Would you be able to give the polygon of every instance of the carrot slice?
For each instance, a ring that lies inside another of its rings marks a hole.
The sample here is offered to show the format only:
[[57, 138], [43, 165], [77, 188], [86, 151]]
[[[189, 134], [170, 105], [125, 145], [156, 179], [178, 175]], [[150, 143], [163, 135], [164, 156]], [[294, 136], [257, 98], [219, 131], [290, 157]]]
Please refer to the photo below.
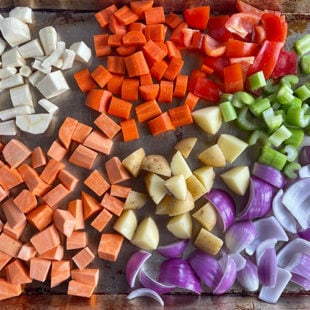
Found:
[[37, 251], [35, 249], [31, 244], [32, 243], [28, 242], [24, 244], [23, 244], [18, 254], [17, 258], [27, 262], [31, 261], [29, 260], [31, 259], [37, 255]]
[[147, 101], [135, 107], [135, 109], [137, 116], [139, 122], [142, 122], [147, 121], [155, 117], [160, 115], [162, 112], [156, 100], [154, 99]]
[[102, 232], [108, 223], [109, 223], [113, 216], [109, 211], [104, 208], [102, 210], [95, 218], [91, 223], [91, 226], [97, 230], [97, 231]]
[[83, 206], [84, 221], [91, 217], [97, 213], [102, 210], [102, 206], [100, 204], [94, 197], [87, 193], [82, 191], [81, 195]]
[[153, 7], [149, 9], [144, 12], [145, 16], [146, 25], [151, 25], [165, 23], [165, 15], [163, 6], [159, 6], [157, 7]]
[[75, 217], [76, 223], [75, 228], [76, 230], [80, 229], [84, 229], [85, 227], [83, 211], [83, 204], [81, 199], [74, 199], [68, 203], [67, 210]]
[[3, 155], [5, 161], [9, 164], [11, 168], [15, 168], [25, 161], [30, 155], [31, 157], [31, 151], [26, 145], [19, 141], [15, 139], [11, 139], [4, 147], [2, 151], [2, 155]]
[[165, 43], [167, 47], [167, 55], [169, 59], [170, 57], [170, 60], [173, 56], [174, 57], [182, 59], [182, 55], [180, 50], [173, 41], [169, 41], [169, 40], [165, 42]]
[[40, 231], [44, 230], [46, 227], [52, 223], [54, 211], [45, 203], [42, 203], [34, 209], [27, 214], [27, 218], [28, 222]]
[[92, 150], [81, 144], [74, 150], [69, 159], [69, 162], [80, 167], [87, 169], [91, 169], [97, 157], [98, 153]]
[[110, 36], [109, 34], [108, 41], [108, 45], [112, 47], [118, 47], [122, 45], [122, 40], [123, 34], [111, 34]]
[[146, 11], [152, 8], [153, 4], [153, 0], [143, 0], [141, 1], [134, 1], [130, 2], [130, 7], [132, 11], [136, 13], [139, 17], [139, 18], [143, 18], [144, 16], [145, 11]]
[[109, 29], [112, 33], [117, 34], [119, 34], [124, 35], [127, 31], [126, 25], [122, 24], [113, 14], [110, 18], [109, 23]]
[[71, 235], [71, 236], [66, 239], [66, 249], [69, 250], [76, 249], [80, 249], [86, 247], [87, 243], [87, 235], [85, 231], [73, 231]]
[[173, 96], [177, 98], [182, 98], [186, 95], [188, 80], [188, 76], [186, 75], [182, 75], [180, 74], [176, 76], [175, 84]]
[[48, 156], [58, 161], [60, 161], [64, 158], [68, 151], [65, 147], [63, 147], [59, 141], [55, 140], [51, 145], [47, 153]]
[[139, 16], [131, 10], [128, 6], [124, 5], [118, 10], [114, 13], [114, 15], [122, 25], [128, 25], [138, 20], [139, 18]]
[[97, 57], [110, 55], [112, 50], [110, 46], [108, 46], [108, 34], [99, 34], [93, 36], [94, 43], [95, 53]]
[[33, 209], [37, 206], [37, 202], [36, 198], [33, 193], [28, 190], [24, 189], [17, 195], [13, 201], [14, 201], [14, 203], [21, 212], [26, 213], [27, 213]]
[[144, 30], [144, 34], [146, 38], [147, 41], [151, 40], [155, 42], [159, 42], [157, 41], [164, 42], [165, 40], [167, 27], [162, 24], [157, 24], [153, 25], [147, 25]]
[[169, 115], [168, 112], [165, 112], [155, 118], [147, 122], [147, 124], [153, 136], [154, 135], [155, 136], [168, 131], [174, 130], [175, 128], [173, 125]]
[[195, 95], [191, 92], [190, 91], [187, 95], [187, 96], [184, 102], [184, 105], [188, 105], [191, 111], [193, 111], [195, 107], [199, 100], [199, 97]]
[[121, 56], [127, 56], [132, 55], [135, 51], [136, 53], [137, 48], [138, 47], [133, 45], [131, 46], [125, 46], [123, 45], [117, 48], [116, 49], [117, 54], [119, 54]]
[[125, 64], [128, 76], [133, 77], [142, 75], [150, 73], [149, 72], [149, 68], [145, 59], [144, 55], [142, 51], [139, 51], [129, 56], [125, 57]]
[[135, 23], [130, 23], [132, 24], [128, 25], [128, 31], [137, 31], [144, 32], [145, 24], [144, 24], [140, 22], [133, 22]]
[[69, 260], [64, 260], [60, 261], [54, 261], [52, 262], [51, 273], [51, 282], [50, 287], [52, 288], [56, 286], [57, 286], [65, 281], [70, 278], [70, 270], [71, 265]]
[[71, 278], [76, 281], [90, 285], [95, 286], [98, 284], [99, 278], [99, 273], [100, 273], [99, 269], [98, 269], [92, 268], [94, 269], [82, 269], [84, 270], [76, 269], [72, 269], [71, 272]]
[[106, 114], [105, 113], [101, 113], [95, 120], [94, 123], [107, 137], [111, 139], [120, 131], [121, 127], [115, 122]]
[[170, 28], [173, 29], [177, 27], [182, 21], [181, 17], [176, 14], [172, 12], [171, 12], [166, 16], [165, 20], [165, 24]]
[[84, 91], [84, 93], [89, 91], [97, 86], [95, 82], [91, 76], [90, 72], [89, 72], [88, 68], [86, 68], [74, 73], [74, 78], [78, 86], [83, 93]]
[[4, 190], [9, 190], [22, 183], [23, 183], [23, 180], [19, 172], [15, 169], [11, 169], [6, 165], [0, 168], [0, 184]]
[[130, 102], [123, 100], [114, 96], [112, 96], [108, 111], [108, 113], [114, 116], [119, 117], [125, 119], [129, 119], [131, 113], [132, 105]]
[[188, 105], [187, 106], [186, 104], [181, 106], [173, 108], [168, 111], [170, 117], [173, 125], [174, 127], [178, 127], [191, 124], [193, 123], [192, 114], [191, 116], [191, 111]]
[[150, 40], [148, 40], [146, 44], [143, 47], [143, 52], [146, 58], [152, 65], [157, 62], [163, 59], [167, 54], [168, 53], [157, 45], [154, 41]]
[[30, 267], [29, 274], [31, 278], [38, 281], [43, 282], [47, 279], [48, 273], [52, 263], [50, 260], [46, 260], [38, 257], [33, 257], [30, 261]]
[[163, 77], [168, 67], [168, 65], [165, 60], [161, 60], [157, 62], [151, 67], [150, 74], [151, 72], [152, 77], [158, 81], [160, 81]]
[[112, 94], [110, 91], [101, 89], [91, 89], [87, 95], [85, 103], [88, 107], [102, 113], [102, 112], [106, 112], [112, 96]]
[[62, 170], [61, 170], [58, 176], [59, 181], [69, 190], [71, 191], [74, 190], [77, 185], [79, 181], [80, 180], [71, 173], [64, 169]]
[[56, 207], [57, 204], [71, 192], [61, 183], [54, 187], [42, 197], [42, 200], [46, 203], [51, 207]]
[[124, 77], [124, 75], [122, 75], [112, 74], [112, 77], [107, 84], [107, 90], [111, 92], [114, 95], [120, 95], [121, 93], [121, 88]]
[[12, 198], [10, 198], [2, 204], [2, 209], [8, 224], [13, 228], [14, 228], [24, 222], [25, 222], [26, 218], [23, 212], [17, 207]]
[[123, 137], [124, 142], [128, 142], [130, 141], [137, 140], [139, 137], [139, 133], [135, 119], [132, 118], [121, 122], [120, 123], [122, 131]]
[[170, 81], [174, 81], [177, 76], [180, 72], [183, 66], [184, 62], [182, 59], [176, 57], [172, 57], [168, 65], [168, 67], [164, 74], [164, 78]]
[[78, 268], [82, 270], [83, 269], [85, 268], [94, 260], [95, 256], [92, 252], [88, 247], [86, 247], [80, 251], [75, 255], [72, 258], [72, 259]]
[[135, 79], [129, 79], [125, 78], [123, 81], [121, 91], [121, 98], [124, 100], [137, 101], [139, 97], [139, 80]]
[[17, 240], [3, 232], [0, 235], [0, 247], [2, 252], [13, 257], [17, 257], [18, 254], [22, 246], [22, 242], [18, 240]]
[[60, 127], [58, 131], [58, 137], [59, 139], [66, 149], [70, 149], [69, 148], [71, 142], [72, 136], [78, 122], [77, 120], [71, 117], [66, 117], [64, 121]]
[[146, 85], [143, 85], [139, 86], [139, 92], [142, 99], [147, 101], [152, 100], [157, 98], [159, 91], [159, 84], [150, 84]]
[[19, 260], [14, 260], [14, 261], [7, 265], [5, 268], [7, 279], [10, 283], [15, 284], [23, 284], [30, 283], [33, 281], [32, 280], [29, 276], [29, 271], [23, 263]]
[[124, 239], [124, 237], [118, 234], [102, 234], [98, 248], [98, 256], [102, 259], [103, 259], [115, 262], [117, 259], [119, 255]]
[[89, 134], [92, 130], [92, 127], [80, 122], [78, 122], [72, 135], [72, 141], [78, 142], [79, 143], [83, 143], [85, 139]]
[[116, 184], [124, 181], [130, 179], [130, 176], [118, 157], [114, 156], [105, 163], [105, 168], [111, 185], [112, 184]]
[[69, 295], [75, 296], [88, 298], [91, 297], [95, 289], [95, 286], [93, 285], [85, 284], [85, 283], [74, 280], [70, 280], [68, 284], [67, 293]]
[[145, 44], [146, 43], [146, 39], [143, 33], [139, 31], [128, 31], [122, 38], [122, 42], [124, 46], [140, 46]]
[[65, 168], [65, 164], [52, 158], [51, 158], [48, 163], [45, 167], [43, 171], [41, 172], [40, 177], [45, 183], [49, 184], [53, 184], [56, 180], [58, 177], [59, 172]]
[[141, 87], [143, 85], [148, 85], [153, 83], [151, 74], [149, 72], [148, 74], [142, 75], [140, 77], [140, 83]]
[[171, 81], [162, 80], [160, 83], [158, 98], [157, 97], [158, 102], [162, 102], [171, 103], [173, 99], [173, 95], [174, 83]]
[[39, 257], [43, 259], [46, 259], [54, 261], [60, 261], [63, 259], [64, 255], [64, 247], [61, 245], [59, 245], [43, 253], [38, 256]]
[[110, 17], [117, 11], [117, 7], [113, 4], [106, 8], [102, 10], [101, 10], [95, 14], [95, 17], [97, 21], [102, 28], [106, 27], [109, 23]]
[[105, 193], [101, 202], [101, 205], [109, 211], [114, 214], [118, 216], [120, 216], [124, 208], [124, 202], [121, 200], [117, 198], [112, 196], [108, 193]]
[[125, 58], [121, 56], [107, 56], [107, 70], [111, 73], [124, 75], [125, 73], [125, 64], [124, 60]]
[[9, 282], [5, 279], [4, 278], [0, 278], [0, 300], [3, 300], [21, 295], [22, 291], [22, 288], [20, 284], [13, 284]]
[[110, 187], [110, 185], [99, 171], [95, 169], [89, 175], [84, 181], [84, 184], [95, 193], [99, 196], [103, 195]]
[[92, 77], [101, 88], [103, 88], [108, 82], [112, 77], [111, 73], [103, 66], [102, 65], [98, 65], [94, 71], [92, 71], [91, 75]]
[[42, 166], [46, 165], [46, 157], [41, 147], [39, 146], [33, 149], [31, 156], [32, 162], [32, 167], [34, 168], [38, 168]]
[[113, 145], [113, 141], [96, 130], [93, 131], [93, 132], [89, 134], [85, 140], [84, 139], [83, 145], [91, 149], [104, 154], [110, 154]]

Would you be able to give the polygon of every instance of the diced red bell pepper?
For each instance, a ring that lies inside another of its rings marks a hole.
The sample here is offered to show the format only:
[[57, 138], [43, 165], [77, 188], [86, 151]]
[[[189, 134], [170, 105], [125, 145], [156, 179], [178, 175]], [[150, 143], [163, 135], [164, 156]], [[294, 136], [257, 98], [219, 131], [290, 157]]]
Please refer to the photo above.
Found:
[[227, 66], [229, 65], [229, 59], [223, 56], [217, 57], [206, 56], [204, 60], [204, 64], [208, 66], [213, 69], [215, 73], [220, 74], [218, 75], [223, 76], [223, 69]]
[[242, 66], [240, 63], [236, 63], [231, 65], [224, 68], [224, 82], [225, 92], [230, 93], [234, 93], [238, 91], [242, 91], [244, 87], [244, 82]]
[[188, 27], [188, 26], [185, 22], [181, 22], [176, 28], [174, 28], [170, 36], [170, 40], [174, 42], [176, 45], [180, 46], [184, 46], [184, 36], [183, 29], [187, 29]]
[[261, 10], [241, 0], [237, 0], [236, 3], [237, 10], [240, 12], [249, 13], [255, 14], [260, 17], [265, 13], [267, 12], [272, 13], [278, 16], [282, 15], [280, 11], [268, 10]]
[[259, 45], [257, 43], [247, 42], [242, 41], [234, 39], [229, 39], [227, 43], [226, 55], [228, 58], [235, 57], [243, 57], [254, 56], [258, 53], [259, 49]]
[[270, 13], [266, 13], [262, 15], [261, 19], [265, 29], [266, 35], [266, 40], [273, 41], [278, 41], [285, 42], [287, 35], [287, 23], [282, 21], [281, 21], [280, 17]]
[[254, 27], [254, 41], [259, 44], [262, 44], [266, 39], [266, 33], [265, 29], [262, 24], [259, 24]]
[[276, 79], [290, 74], [296, 75], [297, 74], [298, 60], [297, 54], [293, 51], [287, 51], [283, 49], [281, 49], [276, 65], [272, 73], [271, 78], [272, 78]]
[[206, 77], [198, 77], [196, 81], [196, 82], [193, 93], [197, 96], [206, 100], [214, 103], [219, 102], [220, 96], [220, 87], [218, 84], [211, 80]]
[[246, 80], [247, 73], [250, 66], [250, 65], [254, 63], [255, 56], [250, 56], [248, 57], [241, 57], [229, 58], [230, 64], [240, 63], [242, 67], [243, 77], [244, 80]]
[[218, 57], [224, 55], [224, 54], [226, 50], [226, 44], [219, 42], [206, 33], [203, 37], [203, 40], [202, 49], [205, 53], [206, 55], [214, 57]]
[[188, 86], [188, 91], [190, 92], [194, 92], [195, 86], [199, 77], [206, 77], [207, 75], [206, 73], [200, 70], [196, 69], [194, 69], [193, 71], [192, 69], [190, 76], [189, 75]]
[[183, 14], [185, 22], [191, 27], [196, 29], [205, 30], [207, 26], [210, 14], [210, 6], [200, 6], [198, 7], [190, 8], [185, 10]]
[[219, 15], [217, 16], [210, 16], [207, 28], [208, 29], [208, 33], [211, 37], [216, 38], [216, 40], [223, 43], [227, 41], [234, 36], [226, 29], [225, 25], [229, 18], [229, 15]]
[[192, 37], [191, 44], [191, 49], [198, 50], [200, 50], [202, 47], [204, 36], [200, 31], [196, 31], [198, 32], [194, 32]]

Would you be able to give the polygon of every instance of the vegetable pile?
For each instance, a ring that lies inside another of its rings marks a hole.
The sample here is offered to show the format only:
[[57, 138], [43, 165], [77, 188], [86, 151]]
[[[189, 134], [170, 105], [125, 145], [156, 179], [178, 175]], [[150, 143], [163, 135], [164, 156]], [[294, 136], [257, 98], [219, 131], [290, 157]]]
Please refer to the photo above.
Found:
[[[6, 276], [0, 278], [0, 300], [21, 295], [23, 286], [33, 281], [50, 282], [51, 289], [67, 281], [67, 294], [90, 298], [100, 280], [98, 268], [90, 268], [97, 257], [115, 263], [122, 250], [123, 243], [129, 241], [137, 250], [129, 259], [126, 268], [126, 279], [131, 290], [128, 299], [147, 295], [164, 305], [164, 294], [184, 291], [201, 294], [205, 286], [215, 295], [225, 294], [236, 284], [250, 292], [259, 291], [258, 299], [275, 304], [290, 281], [304, 289], [309, 290], [310, 223], [307, 204], [310, 169], [310, 146], [303, 146], [304, 136], [309, 134], [310, 117], [309, 106], [310, 86], [299, 79], [309, 73], [310, 36], [306, 35], [295, 41], [295, 51], [285, 50], [288, 27], [285, 16], [270, 10], [261, 11], [240, 0], [236, 1], [237, 14], [212, 17], [209, 6], [189, 8], [180, 15], [173, 13], [165, 14], [163, 6], [153, 6], [153, 0], [131, 1], [120, 8], [112, 5], [96, 13], [94, 17], [104, 32], [94, 35], [95, 54], [102, 62], [92, 70], [89, 66], [74, 73], [74, 78], [85, 99], [85, 105], [97, 113], [92, 126], [70, 116], [66, 117], [49, 149], [44, 150], [39, 146], [32, 150], [24, 143], [13, 138], [1, 147], [0, 184], [1, 217], [0, 224], [0, 269]], [[10, 12], [10, 17], [0, 20], [0, 30], [4, 37], [0, 89], [9, 89], [14, 110], [0, 111], [0, 134], [16, 135], [16, 127], [33, 134], [43, 133], [48, 127], [53, 113], [59, 108], [48, 100], [70, 89], [60, 70], [71, 69], [74, 60], [87, 64], [92, 52], [83, 41], [74, 43], [67, 50], [53, 27], [42, 28], [37, 39], [31, 40], [27, 23], [31, 22], [31, 9], [17, 8]], [[113, 154], [121, 132], [124, 143], [138, 142], [142, 128], [147, 128], [150, 136], [171, 135], [177, 128], [194, 124], [215, 142], [203, 145], [199, 152], [194, 149], [201, 143], [195, 136], [184, 137], [171, 146], [174, 152], [169, 160], [160, 154], [147, 154], [143, 145], [125, 156]], [[23, 75], [45, 97], [38, 102], [48, 113], [34, 115], [29, 84], [23, 84]], [[252, 166], [240, 165], [240, 156], [253, 146], [260, 147], [258, 156], [252, 159]], [[157, 220], [160, 216], [166, 223], [167, 232], [177, 240], [168, 244], [161, 244], [161, 232]], [[87, 225], [97, 231], [99, 236], [96, 252], [88, 244]], [[186, 75], [184, 64], [188, 53], [201, 62]], [[224, 124], [239, 128], [242, 137], [220, 132]], [[148, 262], [157, 256], [160, 263], [158, 274], [149, 273]], [[88, 175], [82, 180], [69, 170], [72, 165]], [[141, 217], [139, 210], [149, 204], [155, 211]], [[135, 190], [134, 184], [141, 181], [145, 183], [146, 193]], [[16, 20], [19, 30], [15, 36], [10, 23]], [[198, 158], [199, 166], [190, 168], [194, 155]], [[24, 59], [35, 58], [30, 68]], [[33, 230], [30, 236], [24, 234], [29, 226]], [[103, 160], [102, 169], [96, 166], [97, 160]], [[5, 51], [5, 41], [12, 47]]]

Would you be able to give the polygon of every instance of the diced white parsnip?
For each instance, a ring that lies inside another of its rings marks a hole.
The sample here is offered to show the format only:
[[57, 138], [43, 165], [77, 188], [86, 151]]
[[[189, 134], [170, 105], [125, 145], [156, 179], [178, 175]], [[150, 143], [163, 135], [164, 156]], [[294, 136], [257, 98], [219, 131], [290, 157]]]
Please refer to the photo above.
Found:
[[157, 204], [158, 204], [164, 197], [167, 193], [167, 189], [165, 185], [165, 180], [156, 174], [154, 173], [147, 173], [144, 180], [145, 180], [146, 187], [149, 195], [156, 205]]
[[203, 166], [193, 171], [194, 174], [203, 185], [205, 187], [206, 191], [207, 192], [208, 192], [212, 189], [214, 182], [215, 177], [215, 173], [213, 167], [209, 166]]
[[8, 121], [0, 122], [0, 135], [16, 135], [17, 133], [17, 129], [14, 120], [10, 120]]
[[70, 69], [74, 66], [73, 65], [75, 58], [75, 52], [69, 49], [65, 49], [62, 56], [63, 62], [63, 66], [62, 64], [61, 70], [65, 70]]
[[0, 89], [6, 89], [18, 86], [24, 84], [24, 78], [18, 73], [14, 75], [5, 79], [2, 79], [0, 82]]
[[0, 39], [0, 55], [2, 55], [6, 47], [7, 43], [1, 38]]
[[22, 67], [20, 66], [26, 65], [26, 62], [19, 52], [17, 46], [6, 51], [2, 54], [2, 66], [3, 68], [12, 67]]
[[32, 68], [36, 70], [40, 71], [45, 74], [47, 74], [51, 72], [52, 71], [52, 67], [51, 66], [49, 67], [45, 67], [45, 69], [42, 65], [42, 61], [38, 59], [35, 59], [33, 63], [32, 64]]
[[176, 199], [183, 200], [185, 200], [187, 195], [187, 187], [184, 175], [182, 174], [178, 175], [176, 175], [171, 177], [165, 181], [165, 185], [169, 193], [173, 195]]
[[18, 47], [18, 50], [22, 57], [26, 59], [30, 58], [41, 57], [39, 56], [44, 56], [44, 52], [41, 45], [39, 40], [38, 39], [34, 39]]
[[53, 26], [48, 26], [44, 28], [43, 28], [39, 31], [39, 35], [40, 41], [43, 47], [45, 55], [50, 55], [57, 47], [58, 36], [56, 30]]
[[22, 115], [35, 113], [33, 107], [29, 106], [19, 106], [13, 108], [7, 109], [0, 111], [0, 120], [5, 121], [11, 119], [16, 118], [17, 115]]
[[9, 15], [10, 17], [14, 17], [24, 22], [24, 23], [31, 24], [32, 22], [32, 9], [29, 7], [16, 7], [11, 10], [10, 9]]
[[54, 64], [53, 63], [53, 67], [57, 68], [58, 69], [62, 70], [63, 63], [63, 59], [62, 58], [58, 58], [60, 59], [56, 60]]
[[88, 63], [91, 57], [91, 50], [86, 44], [84, 41], [79, 41], [81, 42], [76, 42], [71, 45], [69, 49], [75, 52], [75, 60], [84, 63]]
[[167, 228], [175, 237], [182, 239], [190, 239], [192, 235], [192, 219], [190, 213], [187, 212], [174, 217], [173, 217], [168, 221]]
[[171, 160], [170, 164], [172, 175], [178, 175], [182, 174], [186, 180], [188, 178], [192, 175], [192, 172], [186, 161], [180, 151], [177, 151], [173, 156]]
[[47, 113], [43, 113], [41, 114], [17, 115], [16, 118], [16, 125], [20, 130], [33, 134], [40, 134], [45, 132], [49, 126], [50, 123], [52, 119], [52, 115]]
[[213, 144], [215, 145], [210, 146], [200, 153], [198, 155], [199, 160], [205, 164], [205, 165], [213, 167], [224, 167], [226, 163], [225, 157], [222, 150], [221, 149], [218, 144]]
[[19, 72], [23, 77], [27, 77], [28, 78], [32, 73], [32, 72], [31, 68], [27, 65], [20, 67]]
[[56, 105], [50, 101], [46, 99], [43, 98], [39, 100], [38, 103], [41, 107], [45, 109], [48, 113], [53, 115], [57, 110], [58, 112], [58, 108], [59, 109], [57, 105]]
[[58, 70], [48, 74], [40, 81], [36, 84], [37, 89], [39, 90], [44, 97], [48, 99], [59, 95], [69, 90], [69, 87], [65, 78], [63, 74], [60, 70]]
[[43, 72], [39, 71], [36, 71], [34, 72], [30, 75], [28, 79], [30, 83], [34, 86], [45, 77], [45, 74]]
[[55, 64], [61, 57], [65, 49], [65, 42], [61, 41], [59, 41], [56, 46], [57, 46], [55, 50], [43, 61], [41, 65], [43, 68], [47, 68], [51, 66], [55, 65]]
[[118, 217], [113, 226], [114, 231], [115, 230], [129, 240], [132, 240], [133, 237], [137, 227], [138, 223], [136, 216], [133, 210], [124, 210], [120, 216]]
[[200, 198], [205, 194], [207, 193], [207, 191], [206, 189], [196, 176], [193, 174], [188, 178], [186, 179], [186, 183], [188, 191], [192, 194], [193, 200], [196, 201]]
[[195, 122], [201, 129], [210, 134], [215, 134], [218, 132], [222, 125], [222, 117], [221, 112], [219, 106], [210, 106], [203, 108], [199, 109], [192, 112], [192, 116]]
[[33, 106], [33, 101], [32, 96], [29, 85], [27, 84], [26, 84], [12, 88], [9, 90], [11, 101], [14, 107], [25, 105], [29, 106]]
[[5, 79], [10, 77], [16, 74], [17, 73], [17, 69], [14, 67], [6, 67], [8, 68], [4, 68], [0, 69], [0, 79]]
[[210, 231], [213, 229], [216, 224], [217, 220], [217, 212], [213, 205], [209, 202], [207, 202], [202, 206], [197, 210], [197, 211], [192, 214], [192, 217], [199, 222], [202, 227]]

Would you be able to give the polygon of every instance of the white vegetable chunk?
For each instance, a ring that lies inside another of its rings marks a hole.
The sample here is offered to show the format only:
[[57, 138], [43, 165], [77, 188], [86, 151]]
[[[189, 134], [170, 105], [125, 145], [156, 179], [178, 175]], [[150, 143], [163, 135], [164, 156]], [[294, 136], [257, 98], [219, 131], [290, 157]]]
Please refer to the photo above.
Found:
[[24, 84], [24, 78], [18, 73], [12, 76], [7, 78], [0, 81], [0, 88], [2, 89], [6, 89], [18, 86]]
[[69, 49], [65, 49], [64, 53], [63, 54], [63, 64], [61, 68], [63, 70], [71, 69], [73, 66], [73, 65], [75, 58], [76, 55], [75, 52]]
[[50, 55], [57, 47], [57, 43], [58, 39], [57, 38], [58, 36], [56, 31], [54, 27], [50, 26], [46, 26], [48, 27], [42, 28], [39, 32], [39, 37], [45, 53], [45, 55]]
[[6, 51], [2, 54], [2, 66], [3, 68], [12, 67], [20, 67], [27, 64], [26, 63], [26, 62], [19, 52], [17, 47], [16, 47]]
[[39, 56], [44, 56], [44, 52], [41, 45], [39, 40], [38, 39], [34, 39], [18, 47], [18, 50], [22, 57], [26, 59], [30, 58], [41, 57]]
[[32, 76], [32, 71], [30, 67], [27, 65], [23, 66], [22, 66], [19, 71], [19, 72], [23, 77], [27, 77], [28, 78], [31, 74]]
[[0, 135], [16, 135], [17, 133], [17, 129], [14, 120], [8, 120], [10, 121], [0, 122]]
[[48, 113], [53, 115], [54, 113], [58, 111], [58, 109], [59, 109], [57, 105], [56, 105], [50, 101], [46, 99], [43, 98], [39, 100], [38, 103], [41, 107], [47, 111]]
[[4, 121], [11, 119], [16, 118], [17, 115], [30, 114], [34, 113], [34, 111], [33, 107], [27, 106], [18, 106], [20, 107], [16, 107], [0, 111], [0, 118], [3, 122]]
[[0, 55], [2, 55], [7, 45], [7, 44], [1, 37], [0, 39]]
[[57, 42], [57, 48], [43, 61], [41, 65], [43, 68], [47, 68], [51, 66], [55, 65], [55, 64], [62, 55], [65, 49], [65, 42], [61, 41], [59, 42]]
[[31, 36], [29, 28], [27, 24], [20, 20], [14, 17], [6, 17], [8, 18], [0, 19], [0, 29], [2, 34], [4, 38], [11, 47], [14, 47], [24, 43], [30, 40]]
[[45, 74], [40, 71], [36, 71], [30, 75], [28, 79], [30, 83], [34, 86], [45, 77]]
[[37, 89], [39, 90], [44, 97], [48, 99], [59, 95], [69, 90], [69, 87], [65, 78], [60, 70], [49, 73], [43, 79], [36, 84]]
[[10, 77], [16, 74], [17, 73], [17, 69], [14, 67], [8, 67], [6, 68], [0, 69], [0, 79], [5, 79]]
[[20, 115], [16, 115], [16, 125], [20, 130], [33, 134], [39, 134], [44, 133], [47, 129], [52, 119], [52, 115], [47, 113], [46, 113], [41, 114]]
[[16, 18], [20, 20], [25, 23], [30, 24], [32, 23], [32, 9], [29, 7], [15, 7], [9, 12], [9, 16], [12, 17]]
[[42, 72], [42, 73], [47, 74], [51, 72], [52, 71], [52, 67], [51, 66], [47, 67], [43, 67], [42, 65], [42, 61], [41, 61], [37, 59], [36, 58], [32, 64], [32, 68]]
[[33, 106], [33, 101], [32, 96], [29, 85], [27, 84], [23, 84], [25, 85], [18, 86], [10, 89], [9, 91], [11, 100], [14, 107], [25, 105], [29, 106]]
[[71, 45], [69, 49], [75, 52], [76, 53], [75, 60], [84, 63], [88, 63], [91, 57], [91, 49], [82, 41], [78, 42], [76, 42]]
[[54, 67], [61, 70], [63, 65], [63, 60], [64, 59], [60, 58], [53, 64], [53, 68]]

